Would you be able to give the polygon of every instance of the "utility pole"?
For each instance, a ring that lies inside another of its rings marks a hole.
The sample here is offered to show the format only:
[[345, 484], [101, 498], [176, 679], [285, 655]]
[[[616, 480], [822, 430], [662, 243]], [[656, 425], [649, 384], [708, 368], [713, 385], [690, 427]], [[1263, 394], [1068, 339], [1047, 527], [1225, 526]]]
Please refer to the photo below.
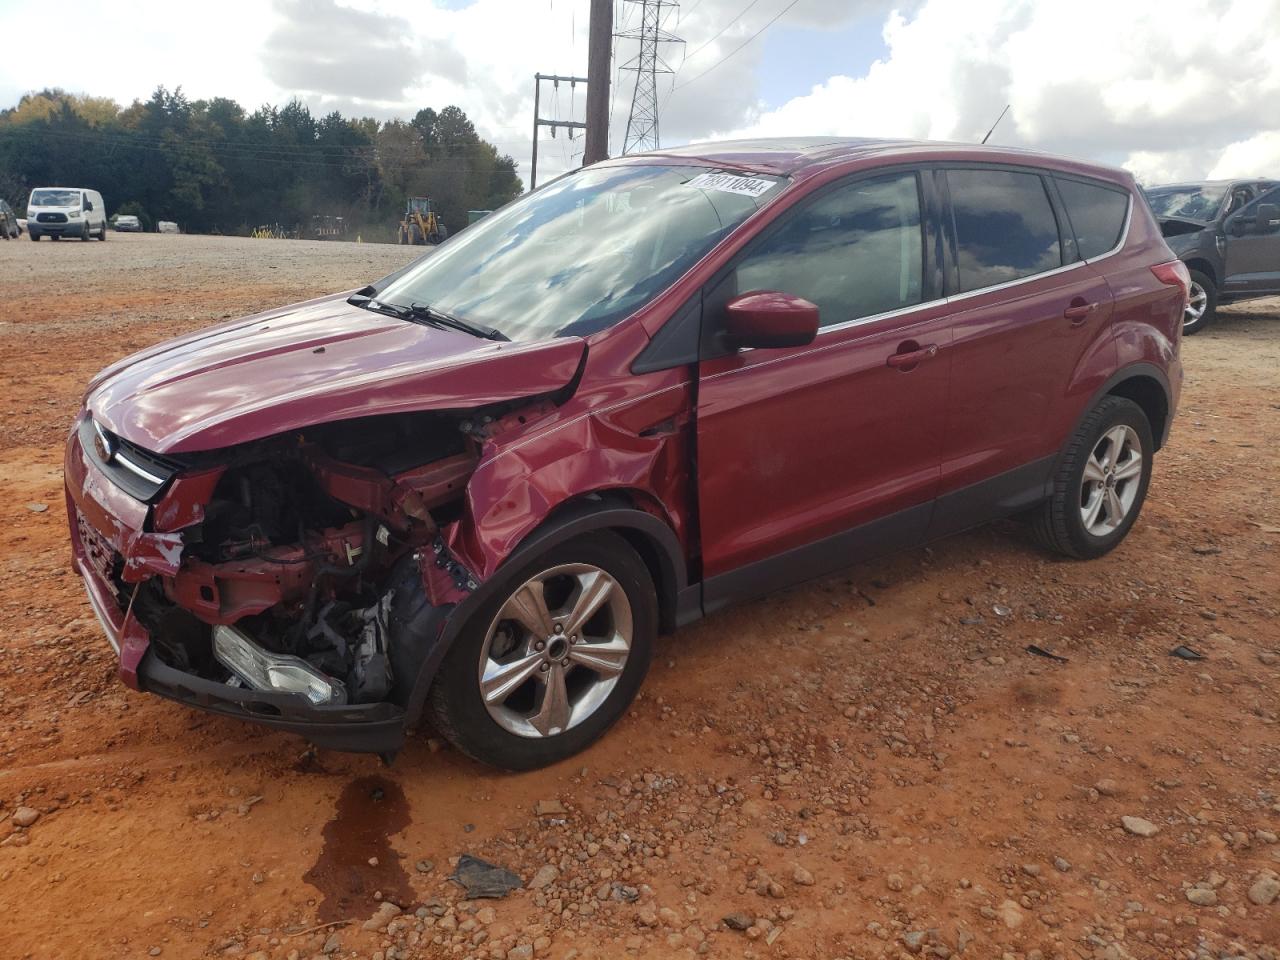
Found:
[[547, 75], [535, 72], [535, 93], [532, 156], [530, 184], [530, 191], [536, 188], [536, 183], [539, 127], [545, 126], [551, 128], [553, 137], [557, 128], [566, 128], [570, 130], [588, 128], [586, 123], [578, 121], [545, 120], [539, 116], [541, 82], [550, 80], [558, 91], [560, 82], [568, 82], [573, 88], [579, 83], [587, 84], [587, 78], [569, 76]]
[[586, 129], [583, 160], [584, 166], [607, 159], [609, 151], [609, 111], [608, 107], [611, 65], [611, 43], [613, 23], [613, 0], [591, 0], [589, 27], [586, 118]]
[[636, 72], [636, 80], [622, 153], [626, 155], [633, 152], [656, 149], [660, 146], [658, 108], [657, 74], [673, 73], [671, 69], [658, 53], [659, 43], [682, 43], [682, 39], [663, 28], [664, 10], [667, 14], [678, 8], [678, 3], [671, 0], [625, 0], [641, 6], [640, 28], [619, 32], [616, 36], [622, 39], [634, 39], [639, 41], [639, 52], [621, 68]]

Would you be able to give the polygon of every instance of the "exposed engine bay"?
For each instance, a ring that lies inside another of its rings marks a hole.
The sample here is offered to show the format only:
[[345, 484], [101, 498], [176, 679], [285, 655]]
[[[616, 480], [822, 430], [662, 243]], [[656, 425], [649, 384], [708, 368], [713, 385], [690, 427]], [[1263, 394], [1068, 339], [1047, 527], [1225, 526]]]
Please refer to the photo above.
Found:
[[396, 681], [391, 648], [391, 609], [397, 574], [413, 570], [407, 581], [423, 585], [434, 603], [451, 602], [476, 585], [469, 572], [445, 551], [439, 531], [461, 515], [466, 482], [479, 462], [486, 439], [551, 407], [550, 403], [522, 401], [475, 411], [394, 414], [333, 423], [228, 449], [184, 457], [178, 467], [196, 494], [172, 484], [151, 510], [153, 530], [175, 529], [182, 539], [180, 561], [172, 575], [124, 577], [118, 598], [150, 633], [153, 649], [165, 664], [205, 679], [263, 690], [301, 693], [316, 705], [371, 703], [389, 699]]

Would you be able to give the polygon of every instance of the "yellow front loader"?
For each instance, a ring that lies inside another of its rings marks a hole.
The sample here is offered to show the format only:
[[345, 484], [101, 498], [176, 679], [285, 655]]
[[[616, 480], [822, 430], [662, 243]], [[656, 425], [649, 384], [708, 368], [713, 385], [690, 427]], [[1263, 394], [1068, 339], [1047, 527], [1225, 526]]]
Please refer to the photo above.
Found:
[[441, 243], [447, 236], [447, 230], [432, 208], [430, 198], [424, 197], [412, 197], [407, 199], [405, 215], [399, 223], [398, 243], [417, 245]]

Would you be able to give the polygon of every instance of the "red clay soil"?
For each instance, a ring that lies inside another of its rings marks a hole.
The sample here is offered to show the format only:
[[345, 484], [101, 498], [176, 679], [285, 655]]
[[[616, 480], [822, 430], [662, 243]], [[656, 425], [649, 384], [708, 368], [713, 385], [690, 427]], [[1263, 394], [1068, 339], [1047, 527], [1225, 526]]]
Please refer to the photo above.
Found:
[[[1184, 344], [1187, 379], [1182, 407], [1135, 532], [1112, 556], [1086, 564], [1045, 555], [1017, 523], [987, 527], [719, 614], [661, 643], [642, 696], [620, 726], [578, 759], [518, 777], [477, 766], [421, 730], [390, 769], [374, 758], [310, 751], [303, 742], [125, 690], [68, 560], [60, 449], [87, 380], [99, 367], [149, 342], [256, 309], [356, 285], [401, 266], [415, 251], [371, 245], [132, 235], [101, 244], [0, 243], [0, 412], [0, 958], [373, 957], [838, 957], [1193, 958], [1225, 955], [1275, 959], [1280, 937], [1280, 726], [1280, 300], [1226, 308], [1216, 326]], [[464, 852], [514, 871], [533, 887], [493, 901], [468, 901], [447, 875]], [[1192, 663], [1168, 655], [1181, 644], [1206, 656]], [[1062, 662], [1027, 653], [1030, 644], [1067, 659]]]

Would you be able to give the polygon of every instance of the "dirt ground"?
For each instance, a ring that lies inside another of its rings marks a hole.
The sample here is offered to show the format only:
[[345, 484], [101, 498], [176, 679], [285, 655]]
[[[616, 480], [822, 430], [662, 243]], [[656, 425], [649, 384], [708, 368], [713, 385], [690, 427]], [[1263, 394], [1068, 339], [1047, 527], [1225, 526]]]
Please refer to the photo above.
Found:
[[[661, 643], [642, 697], [619, 727], [578, 759], [518, 777], [477, 766], [421, 730], [390, 769], [374, 758], [308, 751], [303, 742], [126, 690], [68, 562], [60, 451], [87, 379], [104, 364], [150, 342], [238, 314], [362, 283], [403, 265], [413, 252], [392, 246], [113, 234], [108, 243], [0, 243], [0, 958], [366, 957], [754, 957], [1275, 958], [1280, 947], [1280, 898], [1274, 901], [1280, 846], [1280, 300], [1226, 308], [1216, 326], [1186, 343], [1184, 400], [1138, 527], [1112, 556], [1087, 564], [1049, 558], [1012, 522], [976, 531], [717, 615]], [[500, 900], [467, 901], [447, 876], [462, 853], [505, 866], [532, 886]], [[1148, 820], [1152, 836], [1127, 832], [1122, 817]], [[1208, 658], [1192, 663], [1169, 655], [1181, 643]], [[1063, 663], [1027, 653], [1031, 643], [1067, 659]], [[378, 898], [398, 905], [370, 924]]]

